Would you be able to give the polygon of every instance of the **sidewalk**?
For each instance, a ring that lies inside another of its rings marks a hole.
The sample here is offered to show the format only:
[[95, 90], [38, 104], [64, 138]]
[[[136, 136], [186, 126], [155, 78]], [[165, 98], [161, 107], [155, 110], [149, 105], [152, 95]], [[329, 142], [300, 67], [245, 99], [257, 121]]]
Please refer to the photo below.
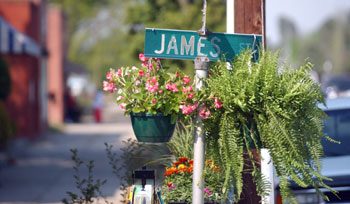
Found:
[[[114, 203], [120, 203], [119, 191], [119, 180], [116, 176], [112, 174], [112, 170], [108, 163], [105, 151], [105, 142], [114, 146], [114, 151], [118, 151], [122, 144], [122, 140], [132, 137], [134, 138], [129, 118], [123, 116], [121, 111], [117, 109], [116, 104], [106, 106], [104, 111], [105, 117], [108, 122], [100, 124], [89, 123], [73, 124], [66, 124], [62, 133], [51, 133], [34, 142], [26, 142], [22, 145], [15, 145], [11, 152], [16, 159], [16, 165], [0, 165], [0, 203], [61, 203], [62, 198], [68, 198], [66, 191], [77, 193], [73, 176], [72, 162], [70, 149], [75, 148], [78, 150], [78, 156], [84, 161], [95, 160], [94, 178], [103, 180], [107, 178], [107, 182], [102, 188], [102, 193], [106, 196], [108, 200]], [[102, 199], [99, 203], [104, 203]]]

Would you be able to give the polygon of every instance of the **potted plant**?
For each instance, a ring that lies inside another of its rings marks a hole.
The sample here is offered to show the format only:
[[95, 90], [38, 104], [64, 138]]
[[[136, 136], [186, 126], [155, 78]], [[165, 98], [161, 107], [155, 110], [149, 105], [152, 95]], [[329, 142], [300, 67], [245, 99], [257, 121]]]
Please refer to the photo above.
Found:
[[[204, 130], [206, 137], [206, 152], [212, 156], [214, 162], [221, 167], [225, 174], [223, 189], [229, 189], [232, 185], [234, 189], [234, 200], [239, 201], [243, 186], [242, 173], [245, 158], [243, 154], [248, 154], [248, 160], [252, 166], [252, 175], [259, 195], [263, 196], [269, 194], [266, 190], [269, 182], [264, 179], [254, 159], [254, 155], [250, 149], [255, 149], [258, 155], [262, 147], [267, 148], [272, 158], [273, 164], [281, 181], [279, 185], [284, 202], [288, 200], [292, 203], [298, 203], [288, 188], [291, 179], [302, 187], [313, 186], [320, 195], [327, 199], [325, 195], [318, 189], [322, 187], [335, 192], [322, 181], [326, 178], [320, 174], [321, 167], [320, 162], [323, 152], [321, 141], [324, 136], [322, 132], [322, 118], [327, 116], [318, 106], [319, 103], [324, 103], [324, 98], [318, 85], [310, 77], [309, 73], [312, 69], [312, 65], [308, 63], [298, 69], [293, 69], [285, 64], [279, 66], [279, 54], [272, 54], [267, 51], [260, 53], [260, 58], [258, 62], [252, 62], [252, 52], [248, 50], [235, 58], [229, 69], [226, 62], [217, 62], [210, 69], [210, 75], [206, 82], [204, 90], [204, 98], [201, 108], [206, 110], [208, 116], [204, 121]], [[223, 193], [228, 194], [227, 190]]]
[[176, 73], [167, 72], [167, 68], [162, 66], [159, 59], [146, 58], [143, 54], [139, 54], [139, 58], [142, 62], [142, 67], [123, 67], [116, 70], [112, 69], [106, 74], [106, 81], [103, 81], [103, 90], [117, 94], [117, 102], [125, 112], [125, 115], [130, 115], [135, 135], [140, 142], [168, 142], [172, 136], [178, 116], [181, 110], [189, 113], [194, 111], [198, 107], [194, 101], [193, 80], [178, 69]]
[[[164, 184], [162, 187], [162, 198], [165, 202], [169, 204], [192, 203], [192, 189], [193, 159], [190, 160], [186, 157], [181, 157], [170, 166], [168, 168], [167, 166], [164, 175]], [[221, 169], [214, 164], [212, 160], [206, 160], [204, 168], [202, 175], [205, 183], [204, 194], [205, 203], [218, 203], [223, 200], [222, 187], [223, 187], [224, 177]]]
[[[165, 166], [164, 177], [157, 188], [158, 189], [158, 196], [161, 203], [172, 204], [181, 204], [192, 203], [192, 180], [193, 160], [188, 158], [193, 158], [193, 147], [194, 139], [193, 137], [195, 126], [190, 116], [179, 122], [174, 133], [172, 140], [166, 144], [170, 154], [163, 155], [153, 162], [157, 162], [161, 163]], [[202, 176], [204, 178], [205, 202], [206, 204], [213, 203], [221, 203], [228, 200], [224, 196], [222, 187], [225, 177], [220, 167], [218, 166], [210, 159], [210, 155], [206, 154], [206, 160]]]

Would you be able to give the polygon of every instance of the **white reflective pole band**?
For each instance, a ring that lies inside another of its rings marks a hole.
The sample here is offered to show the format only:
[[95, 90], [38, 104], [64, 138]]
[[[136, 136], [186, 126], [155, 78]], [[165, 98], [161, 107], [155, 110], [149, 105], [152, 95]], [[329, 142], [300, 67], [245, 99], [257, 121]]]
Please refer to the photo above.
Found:
[[274, 183], [273, 166], [272, 159], [269, 153], [268, 149], [261, 149], [261, 172], [264, 177], [271, 183], [271, 188], [269, 189], [270, 193], [270, 195], [263, 198], [262, 200], [262, 204], [273, 204], [275, 203], [274, 192]]
[[236, 32], [234, 30], [234, 8], [235, 0], [227, 0], [226, 3], [226, 32], [228, 33], [232, 33]]
[[[226, 32], [229, 33], [234, 33], [234, 6], [235, 0], [227, 0], [226, 3]], [[231, 64], [228, 61], [227, 64], [226, 62], [228, 70], [232, 70]]]
[[[205, 138], [202, 132], [202, 125], [198, 125], [195, 127], [194, 140], [194, 145], [193, 168], [193, 172], [192, 193], [192, 197], [193, 195], [192, 202], [194, 204], [204, 204], [204, 182], [201, 176], [204, 168], [205, 152]], [[202, 86], [202, 79], [207, 78], [208, 62], [196, 61], [195, 62], [196, 75], [195, 76], [196, 90], [201, 90]], [[202, 118], [198, 115], [195, 122], [201, 122]]]

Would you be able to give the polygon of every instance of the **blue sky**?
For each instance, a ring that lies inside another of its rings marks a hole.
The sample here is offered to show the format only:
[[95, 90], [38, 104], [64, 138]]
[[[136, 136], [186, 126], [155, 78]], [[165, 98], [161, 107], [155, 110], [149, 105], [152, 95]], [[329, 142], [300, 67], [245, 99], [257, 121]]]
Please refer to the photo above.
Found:
[[267, 39], [270, 43], [274, 44], [278, 43], [280, 39], [279, 35], [278, 24], [278, 20], [282, 15], [294, 21], [297, 28], [300, 33], [303, 34], [311, 32], [318, 28], [328, 17], [335, 15], [340, 15], [346, 12], [350, 12], [350, 0], [266, 0], [266, 33]]

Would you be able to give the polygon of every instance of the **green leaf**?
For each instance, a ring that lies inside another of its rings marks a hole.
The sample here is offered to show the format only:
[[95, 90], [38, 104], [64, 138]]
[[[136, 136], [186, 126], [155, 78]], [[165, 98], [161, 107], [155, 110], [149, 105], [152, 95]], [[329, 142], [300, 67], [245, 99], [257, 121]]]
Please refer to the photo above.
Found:
[[177, 119], [178, 119], [178, 115], [174, 113], [172, 114], [171, 115], [171, 122], [172, 124], [176, 123]]
[[132, 94], [132, 97], [137, 99], [141, 99], [143, 95], [141, 94], [143, 93], [134, 93], [136, 94]]
[[126, 82], [125, 85], [125, 89], [131, 88], [130, 87], [134, 84], [132, 82]]

